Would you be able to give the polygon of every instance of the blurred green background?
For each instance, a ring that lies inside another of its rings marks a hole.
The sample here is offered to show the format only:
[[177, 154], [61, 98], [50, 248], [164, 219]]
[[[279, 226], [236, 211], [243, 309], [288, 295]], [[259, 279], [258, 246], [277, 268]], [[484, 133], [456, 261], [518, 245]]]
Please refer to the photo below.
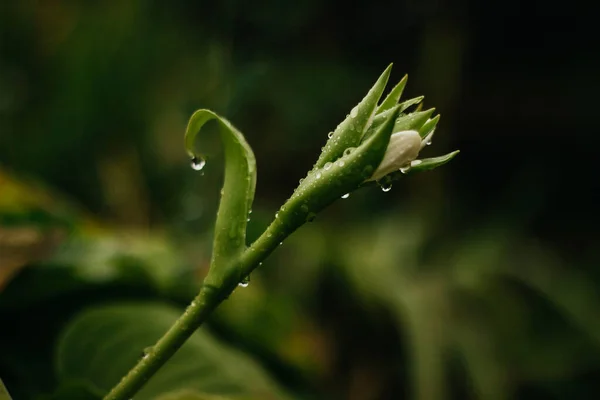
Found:
[[15, 399], [99, 399], [169, 325], [196, 292], [210, 260], [212, 230], [222, 176], [222, 160], [216, 135], [208, 138], [207, 167], [200, 173], [191, 169], [182, 144], [188, 116], [198, 108], [211, 108], [233, 122], [246, 136], [257, 156], [258, 182], [248, 238], [256, 238], [315, 161], [327, 135], [358, 101], [387, 65], [394, 61], [392, 82], [410, 74], [404, 98], [420, 95], [443, 116], [427, 157], [460, 148], [461, 154], [446, 167], [396, 183], [388, 194], [370, 187], [339, 201], [289, 238], [252, 276], [249, 288], [238, 288], [208, 323], [135, 399], [527, 399], [591, 399], [600, 397], [600, 304], [599, 233], [596, 111], [600, 63], [593, 46], [594, 16], [558, 2], [448, 2], [441, 0], [343, 3], [314, 1], [147, 2], [131, 0], [96, 2], [24, 0], [0, 4], [0, 377]]

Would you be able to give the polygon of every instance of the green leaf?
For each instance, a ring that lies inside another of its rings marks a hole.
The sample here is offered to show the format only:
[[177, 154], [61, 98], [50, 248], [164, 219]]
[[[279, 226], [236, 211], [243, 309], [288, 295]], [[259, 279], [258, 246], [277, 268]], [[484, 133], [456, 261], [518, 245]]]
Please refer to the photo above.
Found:
[[190, 118], [185, 135], [185, 146], [190, 157], [197, 157], [194, 147], [195, 138], [204, 124], [213, 119], [217, 121], [219, 126], [225, 154], [225, 175], [220, 204], [217, 216], [211, 266], [209, 277], [210, 283], [220, 286], [223, 278], [221, 264], [225, 264], [231, 259], [239, 255], [246, 248], [246, 232], [247, 218], [254, 196], [256, 181], [256, 162], [252, 150], [241, 133], [227, 120], [208, 110], [203, 109], [195, 112]]
[[395, 106], [387, 115], [387, 119], [373, 135], [361, 143], [359, 147], [345, 153], [335, 162], [328, 162], [321, 168], [312, 170], [300, 184], [291, 197], [281, 208], [278, 217], [282, 223], [286, 225], [289, 231], [295, 229], [306, 221], [310, 221], [318, 212], [345, 194], [355, 190], [367, 179], [371, 176], [381, 161], [388, 146], [395, 118], [399, 107]]
[[0, 380], [0, 400], [12, 400], [11, 397], [3, 383], [1, 379]]
[[406, 85], [407, 81], [407, 74], [401, 80], [390, 92], [379, 106], [377, 109], [376, 114], [379, 114], [390, 109], [396, 105], [400, 98]]
[[[144, 348], [151, 345], [168, 330], [180, 314], [179, 310], [160, 304], [136, 303], [119, 304], [95, 308], [84, 312], [68, 325], [59, 341], [56, 359], [58, 378], [64, 382], [82, 382], [95, 393], [106, 394], [143, 355]], [[185, 344], [135, 396], [136, 400], [154, 399], [159, 395], [179, 390], [183, 388], [209, 394], [227, 396], [257, 396], [263, 399], [284, 399], [289, 398], [254, 361], [244, 354], [219, 342], [203, 329], [193, 334]]]
[[390, 64], [382, 74], [360, 103], [354, 107], [344, 121], [339, 124], [326, 144], [319, 158], [314, 167], [314, 170], [321, 168], [328, 162], [333, 162], [340, 158], [346, 149], [358, 146], [364, 134], [370, 125], [375, 113], [376, 107], [386, 85], [391, 71], [392, 65]]

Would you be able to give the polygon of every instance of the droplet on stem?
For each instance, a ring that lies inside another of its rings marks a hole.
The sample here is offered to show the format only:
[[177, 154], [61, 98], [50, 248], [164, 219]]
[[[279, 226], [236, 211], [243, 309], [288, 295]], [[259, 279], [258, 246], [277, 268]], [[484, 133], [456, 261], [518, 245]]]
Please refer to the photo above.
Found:
[[350, 193], [347, 193], [341, 196], [342, 199], [347, 199], [350, 195]]
[[242, 288], [248, 287], [250, 281], [250, 277], [248, 276], [247, 276], [240, 282], [238, 284], [239, 287], [244, 287]]

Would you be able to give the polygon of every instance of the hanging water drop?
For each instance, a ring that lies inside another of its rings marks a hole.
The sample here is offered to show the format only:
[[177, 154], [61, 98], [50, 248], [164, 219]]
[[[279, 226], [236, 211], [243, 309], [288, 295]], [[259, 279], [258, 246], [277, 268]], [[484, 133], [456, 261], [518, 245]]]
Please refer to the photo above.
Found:
[[358, 105], [356, 106], [351, 110], [350, 115], [351, 118], [355, 118], [357, 116], [358, 112]]
[[411, 168], [411, 164], [409, 164], [405, 166], [400, 168], [400, 172], [404, 174], [408, 173], [409, 172]]
[[239, 287], [244, 287], [242, 288], [248, 287], [250, 281], [250, 277], [248, 276], [247, 276], [240, 282], [238, 284]]
[[382, 191], [385, 192], [389, 192], [391, 190], [392, 186], [392, 184], [388, 182], [389, 183], [381, 183], [380, 186]]
[[347, 193], [341, 196], [342, 199], [347, 199], [350, 195], [350, 193]]
[[206, 162], [203, 158], [194, 156], [191, 160], [191, 166], [193, 170], [199, 171], [203, 169], [206, 163]]
[[432, 144], [432, 140], [428, 140], [426, 143], [427, 147], [428, 146]]

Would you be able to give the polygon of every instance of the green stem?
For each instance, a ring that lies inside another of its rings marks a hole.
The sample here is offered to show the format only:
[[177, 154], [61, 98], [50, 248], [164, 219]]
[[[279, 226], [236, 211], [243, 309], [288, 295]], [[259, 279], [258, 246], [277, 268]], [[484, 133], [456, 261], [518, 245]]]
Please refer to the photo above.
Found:
[[286, 227], [280, 220], [276, 219], [258, 239], [248, 248], [244, 252], [236, 262], [238, 268], [230, 268], [231, 276], [224, 280], [225, 284], [220, 287], [204, 284], [199, 293], [182, 315], [156, 343], [146, 357], [142, 358], [116, 386], [105, 396], [103, 400], [130, 400], [143, 386], [177, 351], [217, 307], [224, 300], [235, 290], [240, 277], [248, 276], [283, 240], [297, 228]]

